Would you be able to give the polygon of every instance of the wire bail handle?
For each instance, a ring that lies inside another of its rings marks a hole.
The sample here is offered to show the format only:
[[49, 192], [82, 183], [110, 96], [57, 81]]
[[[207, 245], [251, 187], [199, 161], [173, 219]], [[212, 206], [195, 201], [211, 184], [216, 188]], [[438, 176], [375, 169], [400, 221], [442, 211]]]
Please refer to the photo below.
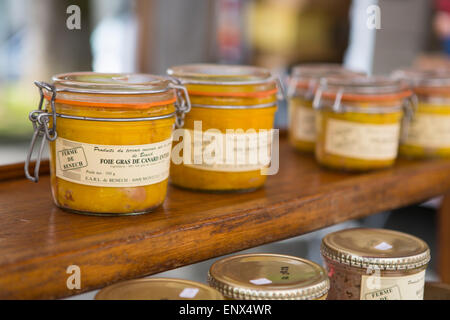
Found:
[[[42, 155], [46, 140], [51, 141], [55, 141], [57, 137], [56, 124], [56, 111], [54, 103], [56, 96], [56, 88], [48, 83], [36, 81], [33, 83], [38, 87], [40, 94], [40, 99], [38, 109], [34, 110], [29, 113], [29, 119], [32, 123], [34, 131], [33, 133], [24, 167], [25, 175], [28, 179], [34, 182], [38, 182], [39, 178], [39, 172]], [[33, 176], [29, 171], [32, 154], [39, 138], [41, 139], [36, 160]], [[43, 109], [45, 96], [44, 95], [44, 90], [51, 92], [52, 96], [50, 101], [52, 113], [50, 113]], [[50, 122], [50, 116], [52, 119], [51, 126], [49, 126]]]
[[176, 116], [175, 123], [177, 128], [180, 128], [184, 126], [184, 119], [186, 113], [190, 112], [191, 108], [191, 104], [188, 92], [185, 86], [177, 79], [173, 77], [169, 77], [172, 82], [169, 83], [169, 87], [175, 89], [177, 101], [176, 104]]
[[401, 142], [403, 142], [407, 140], [409, 128], [410, 126], [410, 122], [414, 120], [418, 105], [418, 98], [416, 94], [412, 93], [406, 100], [405, 98], [405, 103], [403, 104], [404, 114], [405, 112], [405, 117], [403, 117], [402, 125], [401, 138], [400, 137]]

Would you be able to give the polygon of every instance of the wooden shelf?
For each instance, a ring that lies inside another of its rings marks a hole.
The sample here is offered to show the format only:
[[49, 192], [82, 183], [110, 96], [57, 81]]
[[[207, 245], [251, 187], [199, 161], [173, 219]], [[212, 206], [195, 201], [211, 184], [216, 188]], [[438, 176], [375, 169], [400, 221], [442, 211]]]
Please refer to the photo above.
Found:
[[[22, 178], [13, 178], [22, 170], [20, 166], [2, 167], [0, 171], [0, 222], [0, 298], [58, 298], [102, 287], [115, 282], [160, 272], [259, 245], [299, 235], [344, 221], [411, 204], [450, 192], [450, 162], [441, 160], [420, 162], [400, 160], [394, 168], [366, 174], [345, 174], [320, 169], [312, 157], [295, 153], [283, 139], [280, 144], [280, 170], [278, 174], [270, 177], [264, 188], [252, 193], [230, 194], [217, 194], [197, 193], [170, 187], [167, 199], [162, 208], [151, 214], [129, 217], [93, 217], [67, 213], [55, 207], [52, 202], [48, 176], [43, 176], [37, 185]], [[66, 270], [69, 265], [78, 265], [81, 269], [81, 290], [67, 290], [66, 283], [68, 276]]]

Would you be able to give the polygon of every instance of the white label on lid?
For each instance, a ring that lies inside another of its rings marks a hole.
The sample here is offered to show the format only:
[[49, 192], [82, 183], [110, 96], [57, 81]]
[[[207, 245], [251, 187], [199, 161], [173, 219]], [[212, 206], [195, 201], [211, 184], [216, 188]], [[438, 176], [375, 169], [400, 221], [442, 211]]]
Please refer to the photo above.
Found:
[[400, 123], [390, 124], [369, 124], [343, 120], [329, 119], [326, 125], [325, 150], [329, 153], [357, 159], [372, 160], [391, 160], [396, 158], [399, 140], [400, 128]]
[[172, 138], [160, 142], [143, 145], [103, 145], [91, 144], [73, 141], [61, 138], [57, 138], [55, 142], [55, 158], [56, 176], [61, 179], [80, 184], [93, 186], [106, 187], [134, 187], [154, 184], [162, 181], [168, 178], [169, 173]]
[[381, 250], [388, 250], [392, 248], [393, 247], [389, 244], [385, 242], [382, 242], [376, 246], [375, 247], [376, 249]]
[[263, 285], [272, 283], [272, 281], [266, 278], [260, 278], [256, 279], [250, 280], [251, 283], [257, 285]]
[[420, 112], [416, 112], [414, 118], [405, 128], [407, 131], [407, 137], [403, 144], [428, 148], [450, 148], [450, 116], [439, 114], [429, 114]]
[[361, 281], [361, 285], [360, 300], [422, 300], [424, 292], [425, 270], [423, 270], [415, 274], [399, 277], [382, 277], [378, 275], [363, 275]]
[[195, 297], [199, 291], [199, 289], [197, 288], [184, 288], [182, 292], [179, 295], [180, 298], [189, 298], [191, 299]]

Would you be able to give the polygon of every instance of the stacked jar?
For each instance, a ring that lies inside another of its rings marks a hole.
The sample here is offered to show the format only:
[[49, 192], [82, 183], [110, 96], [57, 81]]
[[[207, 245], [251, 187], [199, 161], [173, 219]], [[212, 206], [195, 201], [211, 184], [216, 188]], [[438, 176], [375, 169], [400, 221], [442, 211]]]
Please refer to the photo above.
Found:
[[350, 171], [366, 171], [390, 167], [394, 164], [398, 151], [401, 123], [403, 116], [412, 116], [412, 109], [410, 101], [412, 93], [402, 81], [381, 77], [353, 77], [349, 78], [337, 77], [328, 77], [322, 79], [314, 98], [313, 106], [317, 110], [316, 119], [317, 138], [315, 152], [317, 161], [322, 165], [329, 168]]
[[[266, 69], [254, 67], [205, 64], [194, 64], [171, 67], [167, 72], [187, 88], [193, 107], [184, 120], [184, 133], [174, 135], [174, 159], [171, 169], [171, 181], [174, 185], [184, 188], [203, 191], [223, 192], [255, 190], [265, 183], [271, 159], [272, 131], [277, 104], [278, 82]], [[183, 143], [176, 144], [182, 135]]]
[[350, 71], [337, 64], [302, 64], [294, 67], [288, 82], [288, 113], [289, 141], [297, 150], [305, 152], [315, 152], [316, 131], [315, 114], [313, 107], [313, 100], [315, 92], [319, 84], [320, 79], [327, 76], [354, 76], [362, 74]]
[[401, 155], [412, 158], [450, 158], [450, 75], [449, 71], [439, 70], [399, 70], [393, 73], [393, 77], [405, 80], [409, 83], [417, 98], [417, 106], [414, 117], [404, 122], [403, 129], [402, 138], [399, 151]]

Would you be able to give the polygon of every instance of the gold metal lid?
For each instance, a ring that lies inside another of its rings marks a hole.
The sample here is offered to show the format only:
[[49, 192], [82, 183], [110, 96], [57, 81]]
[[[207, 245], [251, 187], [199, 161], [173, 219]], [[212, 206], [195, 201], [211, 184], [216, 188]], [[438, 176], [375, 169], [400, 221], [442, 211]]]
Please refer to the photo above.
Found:
[[226, 297], [234, 299], [253, 300], [302, 300], [315, 299], [321, 297], [327, 293], [329, 288], [329, 280], [324, 269], [316, 263], [303, 259], [291, 256], [274, 254], [245, 254], [228, 257], [215, 262], [210, 268], [208, 276], [208, 283]]
[[98, 292], [94, 299], [98, 300], [223, 300], [223, 296], [219, 292], [208, 286], [197, 282], [182, 279], [162, 278], [150, 278], [146, 279], [140, 279], [121, 282], [107, 287]]
[[430, 251], [428, 245], [422, 240], [414, 236], [404, 233], [396, 231], [384, 229], [356, 228], [338, 231], [327, 235], [322, 240], [321, 252], [324, 257], [337, 262], [359, 268], [377, 268], [381, 270], [400, 270], [420, 268], [428, 263], [430, 259]]

